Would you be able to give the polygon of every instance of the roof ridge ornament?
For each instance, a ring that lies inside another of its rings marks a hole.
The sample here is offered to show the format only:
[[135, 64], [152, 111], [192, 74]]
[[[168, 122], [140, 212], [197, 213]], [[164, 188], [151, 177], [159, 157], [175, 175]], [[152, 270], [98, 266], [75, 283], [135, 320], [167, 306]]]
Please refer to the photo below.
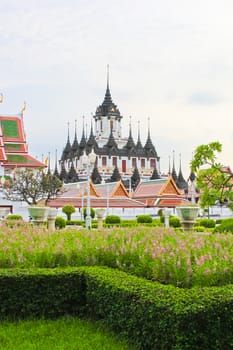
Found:
[[21, 110], [21, 113], [23, 116], [26, 110], [26, 101], [24, 101], [23, 106]]

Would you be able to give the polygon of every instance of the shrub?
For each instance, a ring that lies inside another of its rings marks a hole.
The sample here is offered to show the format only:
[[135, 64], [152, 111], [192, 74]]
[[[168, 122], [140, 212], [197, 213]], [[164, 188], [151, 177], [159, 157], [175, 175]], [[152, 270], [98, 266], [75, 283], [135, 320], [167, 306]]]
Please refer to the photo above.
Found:
[[152, 217], [150, 215], [142, 214], [143, 215], [138, 215], [137, 218], [137, 222], [140, 223], [152, 223], [153, 221]]
[[196, 220], [195, 225], [196, 226], [202, 226], [206, 228], [214, 228], [215, 226], [215, 220], [207, 218], [204, 218]]
[[207, 229], [203, 226], [194, 226], [194, 231], [199, 232], [205, 232], [205, 229]]
[[66, 225], [66, 221], [63, 217], [59, 216], [57, 216], [55, 220], [55, 227], [59, 229], [61, 229], [65, 227]]
[[169, 219], [169, 224], [171, 227], [175, 227], [175, 228], [177, 227], [181, 227], [181, 223], [179, 218], [174, 216], [170, 216]]
[[214, 232], [222, 233], [227, 232], [233, 233], [233, 218], [228, 218], [230, 219], [223, 219], [220, 225], [216, 226]]
[[[181, 227], [181, 223], [179, 218], [175, 216], [171, 215], [169, 217], [169, 225], [172, 227], [176, 228]], [[160, 220], [163, 225], [165, 221], [165, 220], [164, 216], [162, 216], [164, 215], [160, 216]]]
[[105, 223], [108, 224], [120, 224], [121, 222], [121, 218], [119, 216], [115, 215], [108, 215], [105, 219]]
[[9, 220], [23, 220], [23, 217], [21, 215], [17, 214], [9, 214], [6, 219]]
[[[92, 219], [94, 219], [95, 215], [95, 210], [92, 208], [90, 208], [90, 214]], [[87, 213], [87, 208], [83, 208], [83, 212], [84, 220], [85, 220]]]
[[83, 222], [84, 221], [78, 220], [67, 220], [66, 223], [66, 225], [77, 225], [82, 226]]
[[75, 207], [72, 205], [68, 205], [70, 204], [66, 205], [62, 208], [62, 211], [65, 215], [66, 213], [67, 219], [67, 220], [71, 220], [71, 214], [75, 213]]

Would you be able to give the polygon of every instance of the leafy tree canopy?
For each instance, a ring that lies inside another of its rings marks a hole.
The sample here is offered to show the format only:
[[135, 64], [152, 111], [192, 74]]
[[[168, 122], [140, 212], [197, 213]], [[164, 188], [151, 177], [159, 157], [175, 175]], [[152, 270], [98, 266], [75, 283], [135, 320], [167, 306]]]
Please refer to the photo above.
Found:
[[54, 175], [52, 174], [44, 174], [43, 169], [38, 170], [28, 169], [18, 169], [15, 173], [14, 180], [11, 181], [8, 189], [6, 194], [10, 197], [12, 193], [19, 195], [22, 200], [26, 202], [30, 205], [33, 204], [37, 204], [41, 199], [45, 199], [45, 205], [50, 198], [56, 197], [61, 190], [63, 182]]
[[196, 182], [199, 189], [201, 193], [200, 201], [200, 205], [204, 208], [213, 205], [217, 203], [221, 205], [225, 204], [233, 210], [233, 175], [231, 171], [226, 167], [217, 161], [217, 153], [221, 153], [222, 149], [222, 145], [218, 141], [204, 145], [198, 146], [195, 151], [193, 159], [191, 163], [191, 169], [193, 172], [197, 172]]

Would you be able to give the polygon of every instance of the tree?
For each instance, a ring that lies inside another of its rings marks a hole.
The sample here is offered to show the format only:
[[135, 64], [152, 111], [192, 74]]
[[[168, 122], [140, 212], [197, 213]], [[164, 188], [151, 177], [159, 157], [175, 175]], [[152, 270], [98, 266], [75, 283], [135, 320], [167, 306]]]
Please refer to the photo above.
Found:
[[66, 204], [68, 205], [65, 205], [62, 209], [62, 211], [65, 215], [66, 213], [67, 219], [69, 222], [71, 219], [71, 214], [75, 213], [76, 210], [74, 206], [72, 205]]
[[198, 146], [195, 151], [193, 159], [191, 163], [191, 169], [193, 172], [197, 172], [196, 182], [197, 186], [201, 193], [200, 202], [201, 207], [205, 208], [206, 207], [212, 206], [217, 203], [221, 204], [219, 205], [226, 204], [233, 211], [233, 174], [228, 167], [222, 165], [221, 163], [217, 162], [217, 158], [216, 153], [221, 153], [222, 149], [222, 145], [218, 141], [204, 145]]
[[47, 205], [49, 198], [56, 197], [61, 190], [63, 182], [54, 175], [50, 174], [44, 174], [43, 169], [38, 170], [28, 169], [18, 169], [14, 175], [14, 179], [10, 183], [8, 188], [6, 191], [6, 195], [10, 198], [12, 194], [15, 194], [30, 205], [34, 205], [38, 203], [41, 199], [45, 199], [45, 204]]

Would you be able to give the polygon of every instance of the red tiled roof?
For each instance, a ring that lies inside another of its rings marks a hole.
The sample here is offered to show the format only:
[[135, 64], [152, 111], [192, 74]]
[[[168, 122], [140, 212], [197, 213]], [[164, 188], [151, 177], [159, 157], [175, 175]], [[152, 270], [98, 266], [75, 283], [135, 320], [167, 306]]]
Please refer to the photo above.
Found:
[[[107, 208], [107, 203], [110, 208], [142, 208], [146, 206], [141, 202], [127, 198], [108, 198], [108, 204], [106, 198], [95, 197], [91, 197], [90, 201], [91, 205], [91, 207], [96, 208]], [[82, 198], [78, 197], [74, 198], [67, 198], [62, 197], [64, 198], [58, 198], [49, 200], [48, 204], [51, 208], [52, 207], [60, 208], [67, 204], [71, 204], [75, 206], [76, 208], [80, 208], [87, 205], [87, 199], [85, 196], [82, 203]]]

